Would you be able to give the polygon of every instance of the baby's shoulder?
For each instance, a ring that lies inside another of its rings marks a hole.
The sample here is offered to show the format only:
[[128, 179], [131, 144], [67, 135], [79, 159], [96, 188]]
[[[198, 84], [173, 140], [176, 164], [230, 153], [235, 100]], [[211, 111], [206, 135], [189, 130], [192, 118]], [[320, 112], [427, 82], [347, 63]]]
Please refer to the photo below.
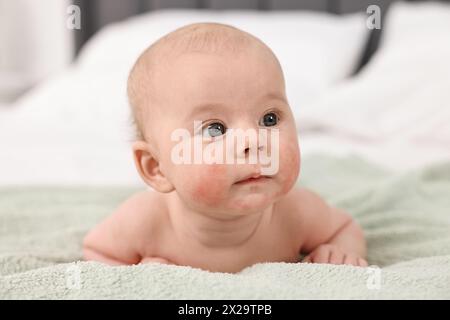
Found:
[[149, 234], [150, 229], [159, 223], [164, 216], [167, 210], [164, 200], [158, 192], [151, 190], [146, 190], [133, 194], [118, 207], [113, 215], [117, 218], [116, 222], [122, 222], [124, 227], [129, 226], [138, 234], [141, 229], [144, 234]]
[[326, 210], [327, 205], [326, 204], [319, 195], [305, 188], [295, 187], [288, 193], [283, 197], [276, 203], [275, 208], [276, 213], [280, 215], [283, 219], [287, 220], [291, 223], [299, 223], [307, 217], [305, 216], [309, 216], [315, 212], [323, 210]]
[[100, 252], [109, 253], [109, 257], [114, 257], [121, 261], [126, 261], [132, 263], [137, 262], [142, 256], [142, 252], [151, 252], [152, 247], [156, 242], [158, 229], [157, 226], [164, 207], [156, 192], [152, 191], [142, 191], [134, 194], [128, 198], [117, 207], [112, 214], [108, 216], [90, 231], [83, 241], [84, 247], [93, 248]]
[[295, 245], [300, 245], [304, 240], [303, 235], [307, 230], [312, 220], [317, 219], [322, 211], [327, 210], [327, 206], [320, 196], [308, 189], [295, 187], [274, 205], [274, 213], [278, 222], [278, 227], [282, 229], [284, 234], [286, 234], [295, 240]]
[[293, 187], [287, 194], [282, 197], [277, 201], [276, 206], [280, 209], [302, 209], [303, 207], [304, 201], [309, 201], [310, 197], [310, 193], [307, 189], [298, 187]]

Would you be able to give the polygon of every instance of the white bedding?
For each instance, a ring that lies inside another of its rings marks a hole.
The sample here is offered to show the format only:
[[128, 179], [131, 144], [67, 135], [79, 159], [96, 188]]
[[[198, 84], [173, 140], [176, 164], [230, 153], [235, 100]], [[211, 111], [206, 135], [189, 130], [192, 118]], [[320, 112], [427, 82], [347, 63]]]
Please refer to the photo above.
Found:
[[398, 170], [407, 170], [450, 159], [450, 5], [435, 3], [410, 4], [404, 3], [397, 3], [392, 6], [386, 19], [381, 46], [367, 67], [357, 76], [335, 87], [319, 99], [306, 106], [298, 120], [298, 126], [303, 142], [303, 151], [310, 152], [326, 150], [331, 153], [338, 154], [355, 153], [380, 164]]
[[0, 161], [0, 185], [128, 185], [141, 184], [133, 164], [129, 142], [132, 136], [125, 90], [128, 72], [140, 52], [153, 41], [164, 34], [184, 24], [197, 21], [213, 21], [231, 23], [260, 37], [275, 51], [284, 67], [291, 101], [302, 101], [311, 100], [337, 82], [350, 75], [354, 69], [366, 39], [365, 21], [363, 14], [338, 17], [333, 15], [303, 12], [293, 13], [285, 12], [267, 13], [233, 12], [164, 11], [143, 15], [108, 27], [97, 34], [83, 49], [77, 62], [70, 69], [48, 81], [25, 96], [9, 112], [0, 112], [0, 145], [2, 149]]
[[334, 84], [347, 77], [355, 70], [368, 36], [364, 14], [360, 13], [341, 16], [318, 12], [298, 11], [271, 11], [263, 12], [241, 11], [209, 11], [169, 10], [151, 13], [131, 18], [125, 22], [109, 26], [98, 33], [84, 48], [80, 54], [78, 63], [81, 70], [103, 72], [113, 70], [118, 73], [127, 74], [136, 57], [151, 43], [167, 33], [186, 24], [198, 22], [216, 22], [230, 24], [250, 33], [264, 41], [272, 49], [279, 59], [284, 71], [289, 98], [296, 103], [310, 101]]
[[[141, 185], [132, 160], [129, 142], [132, 136], [125, 91], [125, 86], [128, 69], [142, 48], [159, 35], [182, 24], [205, 19], [228, 22], [235, 18], [235, 25], [243, 25], [273, 46], [285, 66], [289, 97], [298, 125], [302, 154], [321, 153], [343, 156], [354, 154], [397, 171], [403, 171], [450, 159], [450, 77], [449, 4], [407, 4], [399, 3], [391, 6], [390, 14], [386, 18], [381, 47], [363, 71], [355, 77], [342, 81], [351, 72], [361, 45], [365, 40], [360, 29], [360, 17], [329, 18], [325, 15], [304, 14], [300, 24], [296, 15], [268, 15], [259, 20], [247, 13], [210, 14], [167, 12], [139, 17], [107, 28], [96, 36], [83, 51], [77, 64], [26, 95], [15, 107], [0, 111], [0, 185]], [[295, 32], [277, 38], [275, 31], [296, 23], [300, 31], [297, 40]], [[334, 63], [324, 70], [321, 65], [324, 59], [331, 59]], [[352, 35], [348, 40], [341, 40], [350, 30]], [[271, 23], [263, 29], [264, 19], [270, 19]], [[326, 22], [333, 28], [319, 27]], [[333, 61], [328, 52], [337, 53]], [[308, 44], [294, 46], [295, 41]], [[318, 50], [326, 54], [314, 56]], [[347, 54], [351, 59], [338, 58]], [[334, 37], [340, 42], [329, 41]], [[309, 82], [313, 87], [304, 86]]]

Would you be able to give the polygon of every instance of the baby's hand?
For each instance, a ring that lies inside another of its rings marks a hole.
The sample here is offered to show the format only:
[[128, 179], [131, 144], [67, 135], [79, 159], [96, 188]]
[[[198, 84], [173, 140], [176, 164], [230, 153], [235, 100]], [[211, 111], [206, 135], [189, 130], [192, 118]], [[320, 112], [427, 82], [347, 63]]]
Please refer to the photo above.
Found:
[[318, 247], [303, 259], [302, 262], [317, 263], [342, 264], [365, 267], [369, 266], [366, 260], [353, 253], [349, 252], [345, 252], [336, 245], [332, 244], [323, 244]]

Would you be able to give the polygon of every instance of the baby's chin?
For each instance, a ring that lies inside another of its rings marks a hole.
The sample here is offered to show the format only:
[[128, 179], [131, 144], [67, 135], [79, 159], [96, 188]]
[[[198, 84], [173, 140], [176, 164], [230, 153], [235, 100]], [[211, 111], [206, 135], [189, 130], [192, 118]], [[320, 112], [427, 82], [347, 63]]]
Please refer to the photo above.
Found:
[[[261, 212], [271, 206], [285, 194], [283, 186], [275, 179], [269, 178], [265, 180], [243, 182], [238, 184], [234, 183], [230, 186], [226, 187], [216, 188], [210, 185], [202, 185], [201, 192], [187, 193], [184, 199], [190, 203], [190, 207], [195, 208], [199, 211], [225, 212], [231, 216], [247, 215]], [[215, 189], [221, 189], [220, 193]]]
[[245, 193], [238, 196], [231, 200], [229, 204], [230, 212], [238, 214], [250, 214], [260, 212], [266, 209], [273, 204], [276, 200], [275, 195], [267, 192], [262, 193], [254, 192], [252, 193]]

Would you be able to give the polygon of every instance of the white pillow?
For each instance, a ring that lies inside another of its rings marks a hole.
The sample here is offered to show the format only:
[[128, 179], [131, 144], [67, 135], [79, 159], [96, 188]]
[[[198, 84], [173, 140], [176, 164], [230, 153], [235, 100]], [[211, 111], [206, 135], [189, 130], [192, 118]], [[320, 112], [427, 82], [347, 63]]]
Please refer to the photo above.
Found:
[[426, 43], [428, 44], [438, 38], [444, 42], [449, 43], [450, 17], [450, 5], [447, 3], [434, 2], [426, 3], [427, 2], [417, 3], [398, 2], [393, 4], [388, 12], [385, 23], [385, 29], [382, 36], [380, 44], [381, 48], [398, 47], [413, 49], [420, 47]]
[[439, 3], [406, 3], [398, 2], [391, 6], [386, 17], [381, 46], [367, 66], [355, 77], [341, 84], [307, 107], [298, 120], [298, 128], [304, 137], [321, 133], [354, 141], [365, 147], [377, 148], [381, 151], [388, 146], [390, 151], [384, 154], [385, 161], [402, 163], [404, 167], [420, 166], [431, 160], [450, 159], [450, 106], [450, 59], [450, 5]]
[[3, 151], [0, 168], [0, 184], [106, 185], [141, 184], [133, 163], [129, 141], [132, 137], [126, 93], [126, 81], [129, 70], [137, 57], [152, 41], [184, 24], [202, 21], [214, 21], [230, 23], [254, 34], [271, 46], [281, 61], [286, 75], [288, 92], [294, 111], [307, 100], [315, 97], [329, 86], [347, 76], [353, 71], [365, 41], [366, 30], [363, 15], [339, 16], [325, 14], [300, 12], [267, 13], [231, 12], [168, 11], [146, 14], [107, 27], [92, 38], [82, 51], [76, 64], [67, 71], [28, 93], [7, 116], [0, 117], [0, 145]]
[[79, 63], [82, 69], [114, 69], [121, 72], [127, 73], [138, 56], [147, 46], [165, 34], [187, 24], [197, 22], [219, 22], [233, 25], [260, 38], [275, 52], [281, 62], [286, 78], [288, 96], [294, 105], [298, 107], [313, 99], [331, 85], [349, 76], [356, 68], [368, 35], [364, 14], [356, 14], [341, 16], [318, 12], [298, 11], [272, 11], [267, 12], [247, 11], [209, 11], [170, 10], [154, 12], [131, 18], [124, 22], [114, 24], [100, 31], [82, 50], [79, 57]]
[[130, 145], [133, 131], [130, 125], [126, 96], [121, 85], [126, 79], [118, 81], [104, 72], [82, 73], [72, 69], [42, 85], [39, 89], [28, 94], [15, 105], [0, 113], [0, 145], [2, 149], [0, 156], [0, 185], [104, 185], [141, 184], [140, 179], [134, 167]]

